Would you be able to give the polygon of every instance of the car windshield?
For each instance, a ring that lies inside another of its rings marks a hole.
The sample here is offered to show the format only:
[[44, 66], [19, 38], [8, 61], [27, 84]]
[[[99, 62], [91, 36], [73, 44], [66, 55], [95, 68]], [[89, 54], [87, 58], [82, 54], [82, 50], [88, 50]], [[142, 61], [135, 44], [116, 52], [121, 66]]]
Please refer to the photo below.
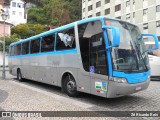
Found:
[[[140, 35], [141, 34], [139, 28], [136, 26], [129, 23], [124, 22], [120, 21], [112, 20], [106, 20], [105, 22], [107, 26], [114, 26], [119, 28], [120, 30], [120, 38], [121, 36], [120, 42], [120, 46], [118, 47], [112, 48], [111, 52], [113, 65], [113, 70], [127, 72], [136, 72], [147, 71], [149, 66], [149, 62], [147, 53], [145, 52], [146, 48], [144, 43], [143, 40], [139, 40], [138, 38]], [[112, 31], [111, 30], [107, 30], [108, 38], [109, 36], [109, 40], [111, 43], [113, 39], [112, 35]]]

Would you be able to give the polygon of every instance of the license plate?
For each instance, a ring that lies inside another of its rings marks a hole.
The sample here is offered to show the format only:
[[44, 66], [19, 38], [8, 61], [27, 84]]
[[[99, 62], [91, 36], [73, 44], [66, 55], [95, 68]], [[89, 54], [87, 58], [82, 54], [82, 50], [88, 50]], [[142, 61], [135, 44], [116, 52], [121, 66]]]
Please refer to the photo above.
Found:
[[138, 87], [136, 87], [136, 89], [137, 91], [142, 89], [140, 86]]

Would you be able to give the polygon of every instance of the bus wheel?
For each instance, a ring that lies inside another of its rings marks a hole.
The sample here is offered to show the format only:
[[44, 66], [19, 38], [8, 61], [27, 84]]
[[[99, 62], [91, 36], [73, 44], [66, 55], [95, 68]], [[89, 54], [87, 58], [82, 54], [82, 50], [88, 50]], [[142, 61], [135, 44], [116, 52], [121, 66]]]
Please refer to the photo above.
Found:
[[22, 81], [23, 80], [22, 76], [21, 71], [19, 68], [17, 71], [17, 80]]
[[75, 81], [73, 77], [71, 76], [73, 75], [69, 75], [65, 78], [64, 85], [64, 90], [67, 95], [71, 97], [76, 97], [78, 95], [76, 82]]

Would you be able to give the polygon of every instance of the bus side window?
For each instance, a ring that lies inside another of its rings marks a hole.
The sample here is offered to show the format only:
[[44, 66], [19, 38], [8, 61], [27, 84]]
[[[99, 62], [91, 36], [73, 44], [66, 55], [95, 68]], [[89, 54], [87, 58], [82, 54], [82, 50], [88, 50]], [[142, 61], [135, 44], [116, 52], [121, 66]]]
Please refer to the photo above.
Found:
[[10, 56], [14, 56], [14, 46], [11, 46], [10, 52]]
[[29, 52], [29, 42], [26, 42], [22, 43], [22, 55], [28, 54]]
[[75, 37], [74, 28], [69, 28], [71, 29], [67, 29], [63, 31], [59, 31], [57, 34], [56, 46], [56, 50], [65, 50], [72, 49], [76, 47], [75, 41]]
[[15, 55], [20, 55], [21, 53], [21, 44], [19, 44], [15, 46]]
[[33, 53], [39, 53], [40, 49], [40, 39], [38, 38], [39, 39], [31, 40], [31, 41], [30, 45], [31, 43], [30, 47], [31, 45], [30, 50], [31, 55]]
[[54, 49], [54, 43], [55, 35], [48, 35], [50, 36], [46, 36], [42, 38], [41, 51], [42, 52], [47, 52], [55, 50]]

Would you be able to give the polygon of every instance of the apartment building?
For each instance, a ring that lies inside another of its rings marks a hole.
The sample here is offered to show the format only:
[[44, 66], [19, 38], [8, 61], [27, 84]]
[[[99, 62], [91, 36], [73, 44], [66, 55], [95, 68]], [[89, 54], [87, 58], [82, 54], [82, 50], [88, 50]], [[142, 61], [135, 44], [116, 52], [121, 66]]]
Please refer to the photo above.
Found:
[[160, 0], [82, 0], [82, 19], [91, 17], [100, 16], [104, 16], [122, 19], [122, 20], [130, 22], [139, 26], [140, 30], [144, 33], [152, 33], [156, 34], [159, 38], [160, 41]]
[[[24, 4], [23, 0], [10, 0], [10, 1], [8, 0], [7, 5], [3, 4], [1, 4], [3, 2], [0, 2], [1, 5], [1, 10], [2, 8], [5, 12], [6, 13], [8, 14], [8, 19], [5, 21], [8, 22], [14, 25], [22, 24], [27, 22], [27, 16], [25, 12], [24, 5]], [[1, 17], [0, 15], [0, 21], [3, 21]], [[0, 0], [1, 1], [6, 1], [4, 0]]]

